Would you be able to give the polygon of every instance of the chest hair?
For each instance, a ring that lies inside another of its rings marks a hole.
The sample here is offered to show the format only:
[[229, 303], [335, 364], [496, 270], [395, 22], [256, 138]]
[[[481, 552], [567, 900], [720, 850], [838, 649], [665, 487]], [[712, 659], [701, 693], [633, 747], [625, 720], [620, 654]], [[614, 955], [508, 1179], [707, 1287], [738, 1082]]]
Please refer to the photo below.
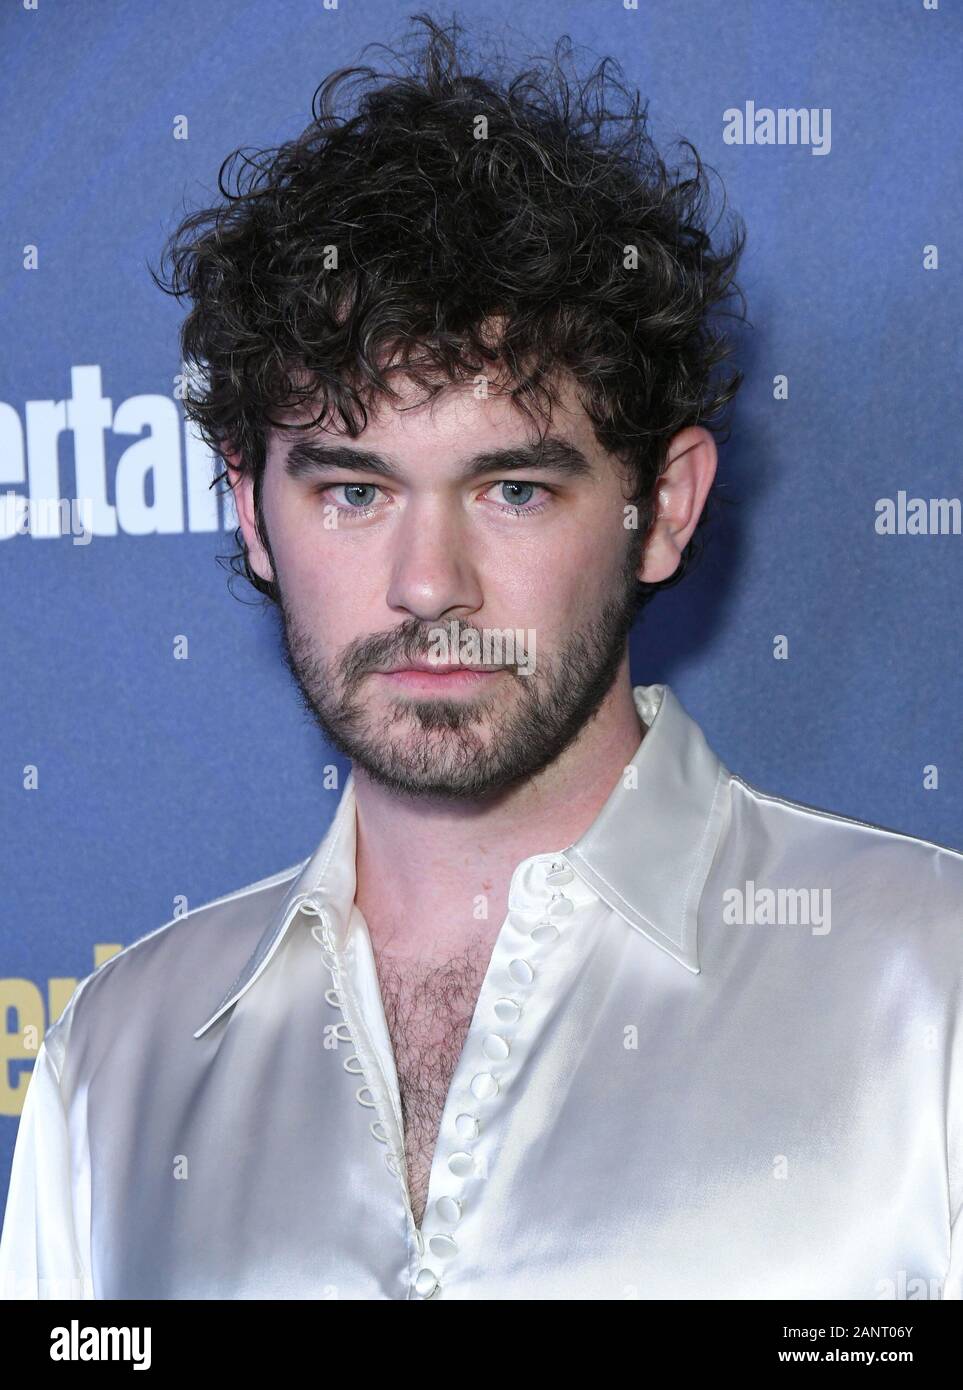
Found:
[[378, 958], [378, 973], [387, 1026], [392, 1043], [400, 1093], [410, 1198], [417, 1227], [422, 1225], [432, 1161], [449, 1088], [474, 1012], [490, 954], [480, 943], [472, 943], [463, 955], [432, 965], [384, 954]]

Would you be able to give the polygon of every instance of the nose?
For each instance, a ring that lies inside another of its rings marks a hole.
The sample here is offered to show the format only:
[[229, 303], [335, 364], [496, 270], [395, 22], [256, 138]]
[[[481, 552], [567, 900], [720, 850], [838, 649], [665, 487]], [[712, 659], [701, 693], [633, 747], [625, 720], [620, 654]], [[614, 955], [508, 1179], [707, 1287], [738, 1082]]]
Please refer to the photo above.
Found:
[[428, 622], [453, 613], [464, 615], [477, 611], [483, 603], [482, 588], [469, 537], [460, 517], [440, 499], [425, 499], [409, 506], [393, 537], [394, 553], [392, 557], [387, 602], [393, 610]]

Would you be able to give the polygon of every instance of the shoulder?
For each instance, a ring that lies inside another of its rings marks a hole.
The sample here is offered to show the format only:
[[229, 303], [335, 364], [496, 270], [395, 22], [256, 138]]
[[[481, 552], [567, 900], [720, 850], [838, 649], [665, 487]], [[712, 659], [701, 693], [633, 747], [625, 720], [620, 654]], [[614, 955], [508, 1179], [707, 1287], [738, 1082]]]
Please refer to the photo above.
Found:
[[68, 1044], [75, 1053], [79, 1043], [78, 1033], [113, 1030], [113, 1037], [129, 1031], [134, 1021], [144, 1021], [148, 1014], [182, 1014], [186, 1021], [202, 1015], [206, 1005], [240, 971], [308, 859], [189, 910], [135, 939], [78, 982], [60, 1017], [48, 1028], [44, 1041], [60, 1071]]
[[929, 959], [963, 966], [963, 854], [957, 849], [901, 831], [766, 792], [730, 773], [731, 799], [730, 841], [741, 865], [757, 870], [746, 875], [761, 887], [768, 877], [772, 886], [831, 893], [833, 922], [856, 936], [873, 935], [877, 944], [889, 943], [900, 950], [919, 944]]
[[942, 871], [963, 882], [963, 851], [903, 831], [839, 813], [762, 790], [737, 774], [729, 773], [734, 802], [745, 814], [754, 813], [771, 824], [779, 824], [787, 838], [802, 837], [814, 843], [820, 841], [829, 851], [838, 849], [848, 854], [899, 856], [908, 864], [914, 863], [938, 865]]

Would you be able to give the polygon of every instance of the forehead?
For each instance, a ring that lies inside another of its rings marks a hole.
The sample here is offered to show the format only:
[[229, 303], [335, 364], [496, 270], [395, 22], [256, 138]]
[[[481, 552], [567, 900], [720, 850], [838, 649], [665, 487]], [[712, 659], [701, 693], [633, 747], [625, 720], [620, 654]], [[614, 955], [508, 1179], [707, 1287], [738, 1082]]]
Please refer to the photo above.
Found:
[[[546, 407], [547, 416], [527, 416], [506, 393], [492, 389], [486, 395], [475, 379], [447, 384], [432, 400], [424, 400], [424, 391], [405, 377], [392, 381], [399, 398], [394, 401], [378, 395], [368, 406], [367, 423], [361, 432], [351, 437], [341, 427], [328, 425], [304, 430], [269, 430], [269, 453], [282, 458], [298, 440], [380, 452], [404, 460], [444, 461], [519, 444], [537, 445], [540, 438], [561, 438], [575, 445], [590, 458], [602, 454], [573, 381], [566, 377], [556, 380], [557, 403]], [[313, 418], [311, 405], [277, 413], [276, 418], [291, 424], [305, 424]]]

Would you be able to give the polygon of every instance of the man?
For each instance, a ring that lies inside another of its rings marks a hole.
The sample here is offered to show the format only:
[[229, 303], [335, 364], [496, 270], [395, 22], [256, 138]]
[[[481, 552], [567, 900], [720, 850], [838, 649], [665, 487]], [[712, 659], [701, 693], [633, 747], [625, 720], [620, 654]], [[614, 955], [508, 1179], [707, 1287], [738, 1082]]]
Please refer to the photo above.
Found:
[[320, 122], [267, 163], [228, 207], [182, 226], [173, 287], [195, 299], [182, 339], [186, 361], [204, 364], [185, 407], [226, 461], [241, 528], [243, 573], [280, 608], [284, 654], [308, 711], [352, 766], [332, 823], [310, 858], [157, 928], [88, 975], [43, 1041], [22, 1116], [0, 1256], [7, 1297], [400, 1299], [959, 1298], [963, 1289], [963, 1045], [961, 1037], [963, 855], [915, 838], [764, 794], [726, 769], [670, 687], [630, 684], [627, 636], [641, 604], [684, 571], [718, 468], [710, 420], [739, 385], [712, 378], [727, 346], [707, 324], [728, 290], [741, 244], [714, 249], [701, 224], [703, 181], [672, 180], [650, 145], [637, 105], [609, 129], [610, 76], [603, 70], [572, 91], [556, 72], [503, 88], [462, 72], [451, 36], [432, 25], [420, 74], [372, 84], [349, 118], [331, 116], [338, 78], [326, 85]]

